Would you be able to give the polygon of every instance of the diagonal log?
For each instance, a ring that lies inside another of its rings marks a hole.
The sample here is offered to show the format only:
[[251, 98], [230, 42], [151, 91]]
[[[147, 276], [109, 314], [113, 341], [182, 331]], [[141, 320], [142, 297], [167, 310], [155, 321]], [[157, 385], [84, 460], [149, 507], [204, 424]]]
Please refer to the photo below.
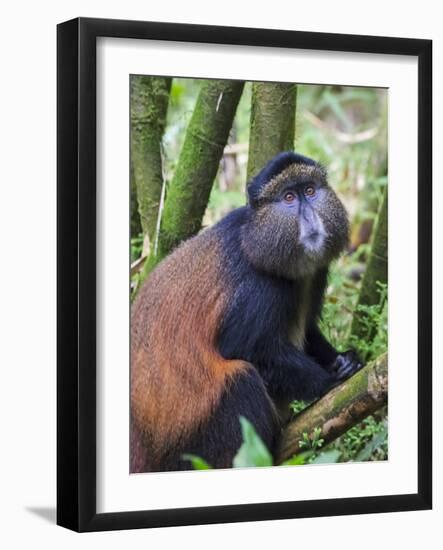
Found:
[[329, 392], [319, 400], [313, 403], [290, 421], [283, 431], [276, 454], [276, 463], [280, 464], [284, 461], [303, 451], [298, 443], [303, 439], [303, 433], [311, 434], [317, 426], [321, 428], [321, 437], [326, 444], [334, 440], [368, 416], [372, 414], [387, 403], [388, 393], [388, 363], [387, 352], [368, 364], [353, 376]]

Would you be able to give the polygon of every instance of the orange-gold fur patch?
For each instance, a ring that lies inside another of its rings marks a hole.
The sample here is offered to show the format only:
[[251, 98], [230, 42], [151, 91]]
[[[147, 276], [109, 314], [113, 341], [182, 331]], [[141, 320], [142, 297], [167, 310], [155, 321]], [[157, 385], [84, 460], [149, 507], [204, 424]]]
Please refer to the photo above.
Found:
[[208, 419], [218, 403], [228, 378], [240, 370], [248, 368], [248, 364], [242, 361], [226, 360], [216, 352], [216, 337], [219, 320], [229, 297], [221, 284], [220, 261], [217, 239], [204, 232], [183, 244], [154, 270], [140, 291], [132, 307], [131, 322], [131, 412], [132, 420], [143, 434], [149, 447], [149, 465], [154, 468], [166, 453], [189, 435], [202, 422]]

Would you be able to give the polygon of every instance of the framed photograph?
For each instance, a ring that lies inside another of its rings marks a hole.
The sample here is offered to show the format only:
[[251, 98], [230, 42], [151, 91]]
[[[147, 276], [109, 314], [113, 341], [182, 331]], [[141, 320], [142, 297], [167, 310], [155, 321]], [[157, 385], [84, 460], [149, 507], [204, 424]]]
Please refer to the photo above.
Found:
[[428, 40], [81, 18], [58, 25], [57, 155], [58, 215], [57, 523], [76, 532], [430, 509], [432, 505], [431, 253], [432, 147], [432, 42]]

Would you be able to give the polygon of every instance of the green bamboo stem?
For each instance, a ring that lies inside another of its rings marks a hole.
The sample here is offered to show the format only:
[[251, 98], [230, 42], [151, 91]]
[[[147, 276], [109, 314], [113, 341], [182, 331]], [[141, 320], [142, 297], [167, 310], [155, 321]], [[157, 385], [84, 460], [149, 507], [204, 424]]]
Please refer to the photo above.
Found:
[[136, 189], [138, 208], [142, 228], [145, 239], [145, 252], [148, 251], [154, 239], [156, 227], [163, 177], [161, 146], [165, 127], [171, 82], [171, 78], [133, 75], [130, 80], [131, 88], [131, 148], [133, 175]]
[[249, 150], [247, 173], [248, 181], [259, 172], [262, 167], [273, 157], [280, 152], [294, 149], [296, 101], [297, 88], [295, 84], [281, 83], [253, 83], [252, 90]]

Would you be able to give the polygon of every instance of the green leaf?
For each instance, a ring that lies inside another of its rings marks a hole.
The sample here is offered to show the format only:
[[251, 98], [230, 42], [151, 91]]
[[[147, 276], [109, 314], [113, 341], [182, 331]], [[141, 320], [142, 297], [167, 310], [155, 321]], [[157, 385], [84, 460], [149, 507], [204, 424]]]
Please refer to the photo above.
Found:
[[381, 446], [385, 440], [387, 435], [387, 431], [385, 426], [383, 426], [378, 433], [376, 433], [373, 437], [357, 455], [354, 459], [355, 462], [367, 461], [371, 456], [377, 447]]
[[196, 455], [190, 454], [183, 454], [181, 459], [190, 461], [192, 465], [195, 470], [207, 470], [212, 469], [212, 466], [208, 464], [205, 460], [200, 457]]
[[323, 452], [315, 458], [312, 462], [312, 464], [320, 464], [337, 463], [341, 455], [341, 452], [335, 449], [333, 450]]
[[304, 401], [299, 400], [295, 400], [290, 403], [289, 407], [291, 411], [295, 414], [299, 413], [307, 407], [308, 403]]
[[293, 465], [303, 465], [308, 463], [308, 459], [312, 456], [312, 451], [307, 451], [309, 452], [300, 453], [285, 461], [281, 464], [282, 466]]
[[243, 443], [233, 460], [233, 465], [235, 468], [254, 467], [272, 466], [273, 464], [272, 456], [262, 440], [255, 430], [254, 426], [244, 417], [240, 415], [240, 421], [243, 439]]

